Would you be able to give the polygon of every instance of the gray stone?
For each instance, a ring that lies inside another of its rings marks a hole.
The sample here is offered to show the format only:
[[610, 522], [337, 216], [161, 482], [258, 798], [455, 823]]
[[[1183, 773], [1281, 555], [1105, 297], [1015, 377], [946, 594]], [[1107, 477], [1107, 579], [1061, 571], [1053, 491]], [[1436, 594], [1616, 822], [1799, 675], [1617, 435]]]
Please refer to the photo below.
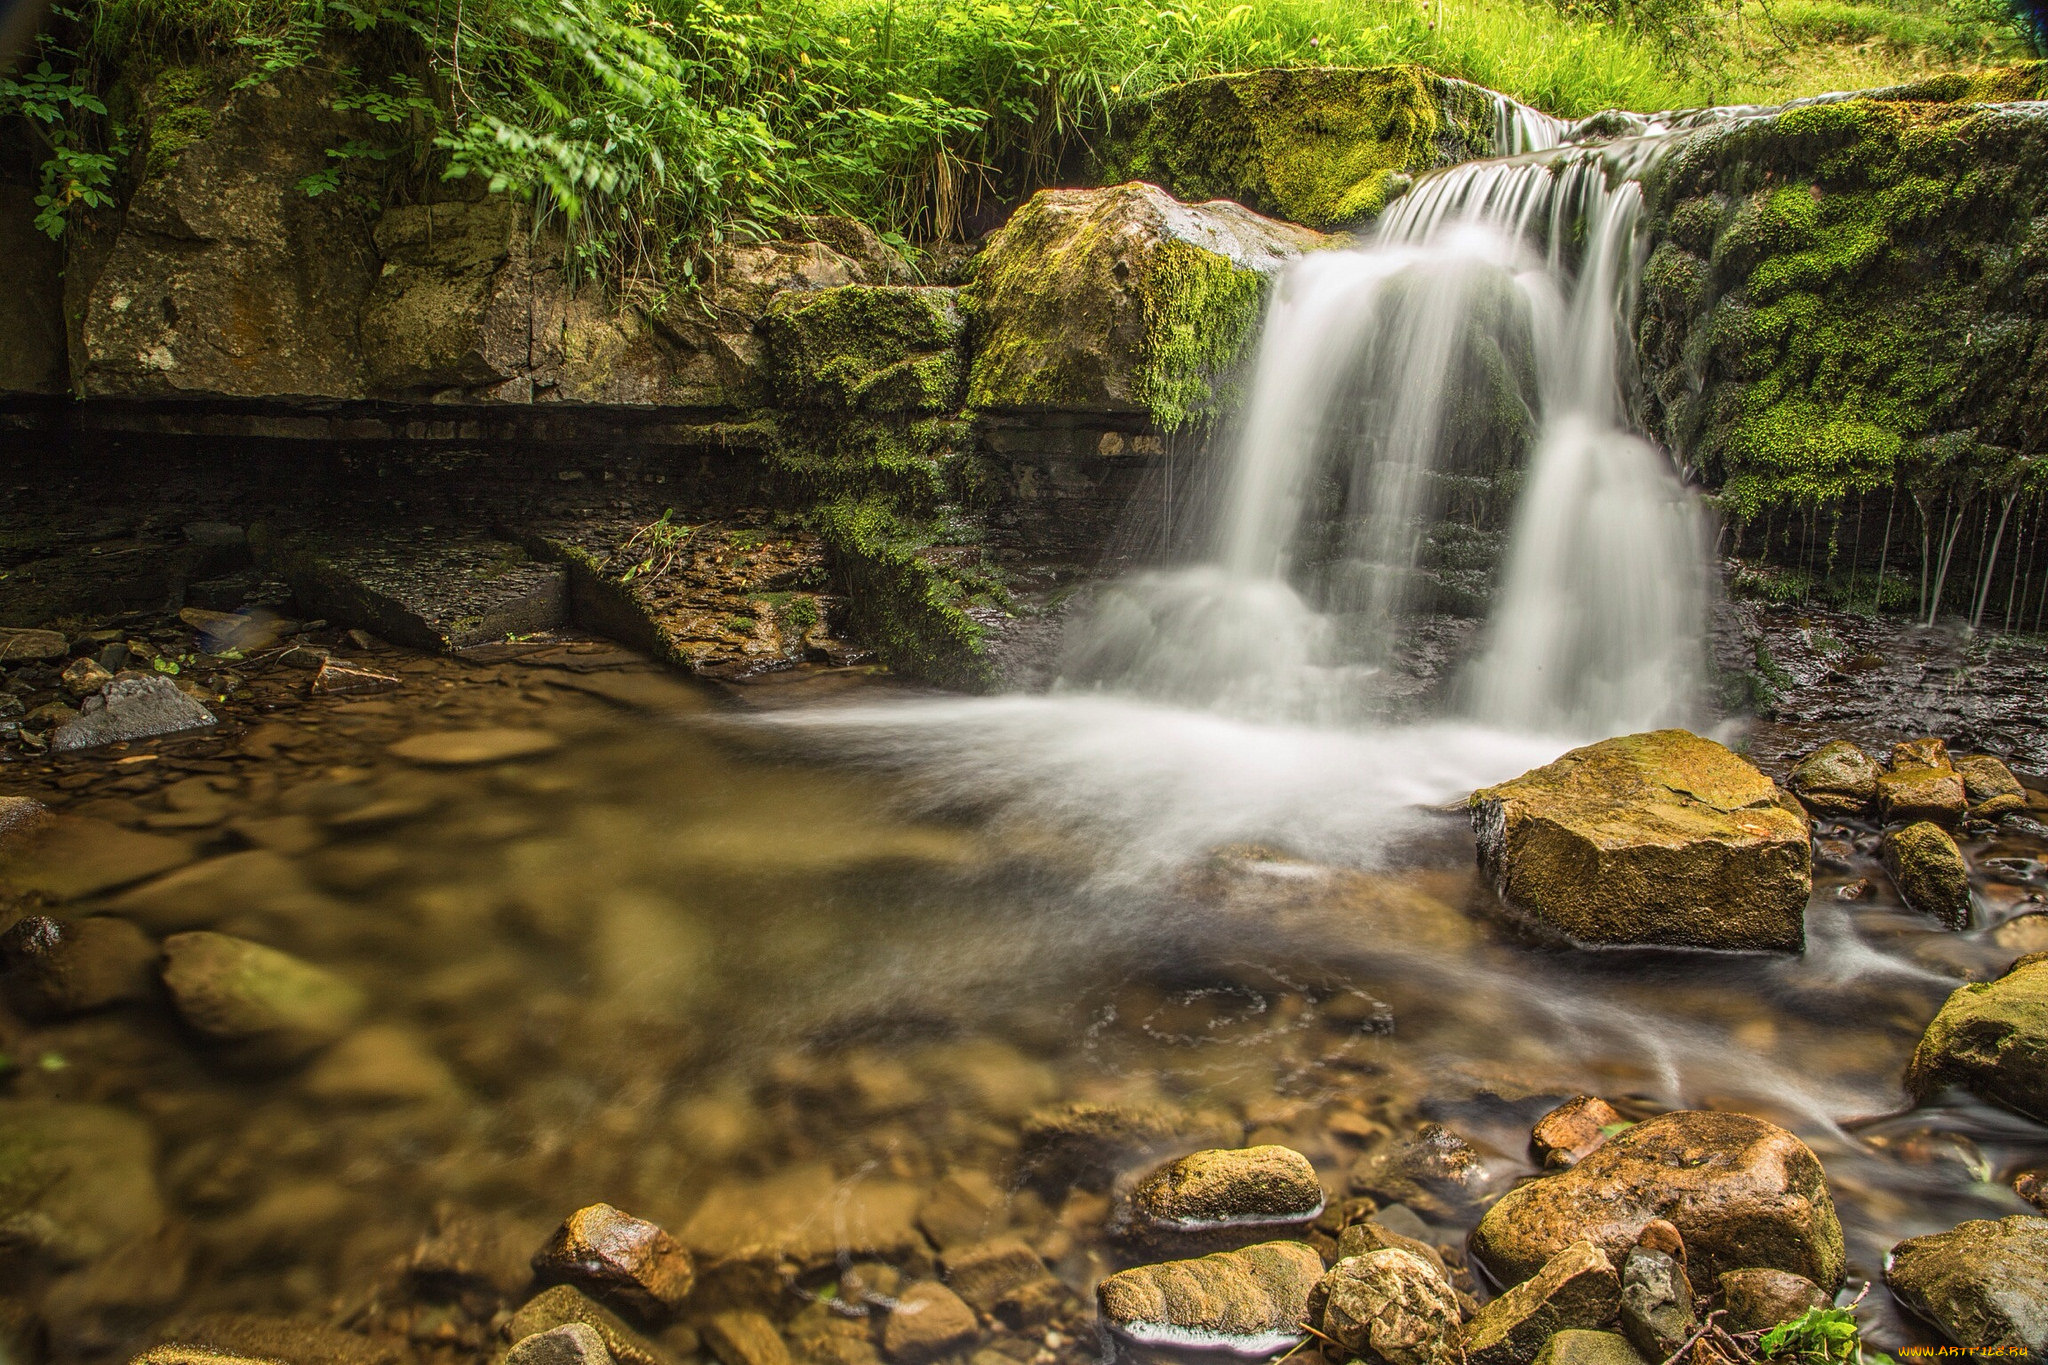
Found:
[[1614, 1268], [1604, 1253], [1589, 1240], [1576, 1242], [1555, 1255], [1536, 1276], [1512, 1287], [1482, 1307], [1460, 1334], [1456, 1343], [1469, 1365], [1527, 1365], [1555, 1332], [1568, 1329], [1601, 1329], [1613, 1323], [1620, 1306], [1621, 1284]]
[[303, 608], [331, 620], [366, 629], [387, 640], [425, 650], [445, 651], [562, 626], [568, 619], [567, 571], [559, 564], [537, 561], [512, 542], [472, 533], [394, 534], [367, 532], [355, 535], [309, 535], [265, 543], [266, 563], [290, 582]]
[[1967, 1348], [2024, 1352], [2032, 1359], [2048, 1358], [2048, 1217], [2014, 1216], [1995, 1221], [1967, 1221], [1948, 1232], [1909, 1239], [1894, 1246], [1886, 1263], [1885, 1282], [1908, 1308], [1940, 1329], [1952, 1341]]
[[77, 718], [57, 727], [50, 740], [52, 750], [73, 751], [173, 734], [213, 726], [218, 720], [202, 703], [180, 691], [168, 677], [137, 675], [117, 676], [96, 694], [87, 698]]
[[1432, 1264], [1403, 1249], [1387, 1248], [1338, 1261], [1316, 1286], [1309, 1305], [1310, 1318], [1322, 1333], [1352, 1353], [1393, 1365], [1441, 1365], [1455, 1358], [1452, 1341], [1459, 1319], [1459, 1306], [1453, 1287]]
[[1619, 1314], [1624, 1335], [1647, 1357], [1661, 1361], [1676, 1353], [1697, 1326], [1691, 1285], [1683, 1266], [1670, 1255], [1639, 1246], [1628, 1254], [1623, 1266]]
[[611, 1355], [598, 1331], [583, 1323], [575, 1322], [528, 1336], [516, 1342], [505, 1355], [503, 1365], [614, 1365]]

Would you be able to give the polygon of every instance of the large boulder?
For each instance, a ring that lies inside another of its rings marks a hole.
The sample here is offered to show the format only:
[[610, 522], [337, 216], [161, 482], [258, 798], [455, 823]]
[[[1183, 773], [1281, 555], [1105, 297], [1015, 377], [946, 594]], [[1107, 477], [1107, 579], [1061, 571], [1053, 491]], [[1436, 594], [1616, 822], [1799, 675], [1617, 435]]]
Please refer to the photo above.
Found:
[[1974, 754], [1955, 759], [1952, 765], [1964, 784], [1969, 816], [1980, 819], [1995, 820], [2025, 811], [2027, 807], [2026, 791], [2022, 783], [2002, 761], [1990, 754]]
[[1141, 1345], [1215, 1348], [1258, 1359], [1297, 1343], [1312, 1292], [1325, 1273], [1320, 1256], [1303, 1242], [1272, 1242], [1195, 1259], [1141, 1266], [1106, 1277], [1097, 1288], [1101, 1320], [1116, 1334]]
[[1923, 1101], [1949, 1086], [1958, 1086], [2021, 1113], [2048, 1121], [2048, 952], [2023, 956], [1997, 980], [1966, 985], [1953, 992], [1926, 1030], [1907, 1068], [1906, 1089]]
[[841, 411], [939, 413], [958, 409], [965, 375], [963, 318], [957, 304], [957, 290], [933, 287], [849, 285], [827, 290], [785, 292], [773, 300], [762, 323], [768, 341], [773, 395], [780, 405], [795, 408], [818, 407]]
[[333, 110], [335, 76], [321, 63], [297, 68], [244, 88], [228, 64], [161, 67], [138, 90], [142, 176], [121, 218], [72, 233], [66, 308], [76, 320], [72, 362], [78, 391], [87, 396], [357, 397], [363, 392], [357, 317], [376, 277], [376, 256], [367, 226], [344, 194], [309, 195], [301, 182], [330, 168], [329, 147], [369, 135], [366, 118]]
[[1472, 1236], [1472, 1247], [1502, 1283], [1516, 1284], [1538, 1273], [1559, 1252], [1578, 1240], [1589, 1239], [1614, 1263], [1623, 1260], [1652, 1219], [1673, 1223], [1683, 1241], [1692, 1275], [1709, 1284], [1724, 1270], [1760, 1267], [1787, 1270], [1829, 1288], [1840, 1283], [1844, 1267], [1843, 1235], [1821, 1165], [1811, 1150], [1792, 1133], [1760, 1119], [1730, 1112], [1678, 1111], [1653, 1118], [1618, 1133], [1568, 1171], [1524, 1183], [1489, 1208]]
[[1281, 68], [1206, 77], [1167, 88], [1119, 110], [1113, 134], [1099, 157], [1100, 179], [1142, 179], [1160, 184], [1183, 199], [1229, 198], [1264, 213], [1325, 230], [1352, 226], [1373, 218], [1409, 174], [1493, 154], [1501, 102], [1490, 92], [1410, 64], [1365, 69], [1333, 67]]
[[1582, 944], [1656, 944], [1727, 949], [1799, 950], [1804, 944], [1804, 911], [1811, 889], [1807, 824], [1771, 780], [1729, 749], [1684, 730], [1666, 730], [1611, 739], [1571, 751], [1553, 763], [1472, 795], [1471, 812], [1480, 858], [1505, 901]]
[[1452, 1345], [1460, 1314], [1455, 1290], [1437, 1266], [1409, 1250], [1390, 1247], [1339, 1260], [1313, 1289], [1308, 1314], [1324, 1337], [1360, 1357], [1396, 1365], [1445, 1365], [1455, 1358]]
[[1979, 1350], [2021, 1355], [2030, 1360], [2048, 1359], [2048, 1217], [2012, 1216], [2001, 1220], [1970, 1220], [1947, 1232], [1898, 1242], [1886, 1260], [1885, 1282], [1912, 1311], [1933, 1324], [1958, 1345]]
[[1152, 184], [1129, 183], [1101, 189], [1041, 191], [1019, 210], [982, 253], [966, 298], [976, 340], [967, 401], [977, 409], [1144, 413], [1168, 429], [1213, 416], [1229, 404], [1232, 375], [1257, 322], [1271, 281], [1286, 261], [1325, 242], [1319, 233], [1259, 216], [1235, 203], [1184, 204]]

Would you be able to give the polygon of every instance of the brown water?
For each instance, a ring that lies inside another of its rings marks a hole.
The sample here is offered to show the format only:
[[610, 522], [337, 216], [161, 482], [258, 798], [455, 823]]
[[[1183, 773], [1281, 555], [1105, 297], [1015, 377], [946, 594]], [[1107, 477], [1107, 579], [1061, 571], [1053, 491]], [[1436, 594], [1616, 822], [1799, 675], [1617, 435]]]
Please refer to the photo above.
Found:
[[[0, 1013], [6, 1095], [105, 1103], [147, 1120], [170, 1222], [152, 1282], [51, 1343], [59, 1359], [127, 1349], [167, 1318], [215, 1309], [309, 1316], [409, 1339], [452, 1360], [484, 1353], [519, 1294], [520, 1263], [573, 1208], [602, 1199], [660, 1223], [728, 1266], [699, 1292], [706, 1307], [745, 1301], [788, 1320], [799, 1358], [862, 1361], [807, 1303], [859, 1260], [924, 1271], [944, 1245], [1012, 1230], [1036, 1247], [1076, 1296], [1052, 1318], [985, 1343], [1015, 1362], [1094, 1358], [1088, 1293], [1115, 1258], [1101, 1237], [1102, 1197], [1064, 1186], [1054, 1105], [1084, 1103], [1164, 1110], [1162, 1148], [1280, 1141], [1307, 1153], [1339, 1196], [1354, 1165], [1434, 1120], [1479, 1149], [1494, 1193], [1528, 1170], [1527, 1127], [1558, 1099], [1589, 1090], [1641, 1115], [1673, 1107], [1739, 1108], [1792, 1126], [1821, 1153], [1850, 1234], [1853, 1274], [1872, 1277], [1895, 1239], [2025, 1207], [2003, 1185], [2013, 1171], [2048, 1164], [2048, 1130], [1967, 1102], [1908, 1113], [1897, 1080], [1919, 1032], [1957, 980], [1992, 975], [2021, 951], [2007, 921], [2039, 907], [2048, 842], [2024, 831], [1973, 844], [1981, 927], [1955, 935], [1891, 902], [1866, 829], [1824, 827], [1807, 954], [1799, 958], [1558, 950], [1526, 939], [1475, 873], [1464, 818], [1438, 808], [1474, 782], [1521, 771], [1565, 744], [1444, 727], [1355, 736], [1251, 726], [1090, 697], [968, 701], [920, 697], [854, 671], [803, 674], [716, 693], [679, 681], [607, 645], [570, 641], [460, 661], [375, 652], [404, 687], [369, 699], [307, 698], [305, 672], [255, 667], [215, 733], [0, 767], [0, 790], [39, 798], [73, 823], [7, 875], [80, 896], [19, 895], [8, 912], [121, 913], [155, 935], [206, 927], [272, 944], [350, 978], [372, 998], [363, 1033], [298, 1069], [252, 1071], [204, 1044], [156, 1002], [40, 1027]], [[518, 759], [449, 767], [392, 751], [407, 738], [488, 727], [540, 732], [552, 747]], [[158, 880], [129, 885], [113, 829], [167, 839], [150, 856], [188, 860]], [[1455, 1247], [1478, 1208], [1421, 1190], [1411, 1203]], [[1876, 897], [1844, 902], [1834, 888], [1861, 876]], [[463, 1236], [472, 1274], [441, 1274]], [[687, 1325], [665, 1338], [683, 1356], [699, 1349]]]

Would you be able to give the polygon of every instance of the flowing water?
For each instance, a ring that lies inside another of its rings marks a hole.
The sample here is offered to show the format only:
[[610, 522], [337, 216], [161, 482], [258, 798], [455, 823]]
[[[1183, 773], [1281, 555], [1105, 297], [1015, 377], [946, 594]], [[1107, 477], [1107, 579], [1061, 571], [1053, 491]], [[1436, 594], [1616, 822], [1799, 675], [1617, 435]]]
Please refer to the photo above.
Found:
[[[1092, 1132], [1062, 1104], [1146, 1115], [1157, 1150], [1271, 1140], [1307, 1153], [1336, 1197], [1376, 1184], [1374, 1160], [1437, 1121], [1482, 1154], [1476, 1187], [1398, 1194], [1454, 1259], [1483, 1197], [1529, 1171], [1528, 1124], [1571, 1093], [1601, 1093], [1637, 1117], [1676, 1106], [1737, 1108], [1788, 1124], [1822, 1154], [1864, 1278], [1894, 1239], [2024, 1207], [2000, 1182], [2048, 1159], [2042, 1127], [1966, 1103], [1909, 1111], [1898, 1078], [1921, 1029], [1950, 988], [2040, 945], [2048, 841], [2024, 829], [1970, 845], [1979, 908], [1970, 932], [1949, 933], [1891, 900], [1869, 828], [1827, 825], [1803, 956], [1571, 951], [1529, 939], [1477, 874], [1460, 798], [1598, 734], [1694, 718], [1706, 592], [1696, 512], [1665, 456], [1627, 430], [1619, 339], [1639, 250], [1631, 166], [1656, 153], [1654, 131], [1606, 151], [1557, 148], [1560, 128], [1503, 115], [1504, 143], [1537, 151], [1424, 180], [1364, 246], [1305, 258], [1280, 282], [1202, 561], [1118, 584], [1072, 632], [1064, 678], [1048, 695], [934, 699], [841, 669], [708, 694], [598, 643], [534, 643], [468, 663], [374, 650], [404, 686], [374, 699], [306, 698], [303, 673], [252, 662], [253, 695], [216, 734], [14, 766], [5, 780], [60, 813], [60, 831], [9, 866], [29, 909], [120, 914], [155, 936], [203, 928], [255, 937], [355, 981], [370, 999], [358, 1032], [305, 1067], [253, 1070], [180, 1028], [160, 999], [52, 1024], [0, 1016], [11, 1094], [114, 1106], [147, 1122], [168, 1222], [149, 1275], [71, 1298], [51, 1331], [59, 1358], [119, 1350], [164, 1317], [201, 1310], [303, 1314], [390, 1335], [446, 1360], [480, 1355], [522, 1293], [522, 1260], [573, 1207], [602, 1199], [663, 1223], [705, 1256], [705, 1310], [741, 1304], [777, 1317], [799, 1360], [864, 1365], [876, 1356], [851, 1284], [930, 1274], [936, 1257], [998, 1232], [1026, 1238], [1071, 1297], [982, 1341], [1014, 1365], [1094, 1359], [1088, 1290], [1118, 1258], [1104, 1234], [1103, 1169], [1061, 1174], [1046, 1164]], [[1453, 708], [1423, 724], [1374, 719], [1391, 643], [1421, 598], [1417, 553], [1445, 476], [1493, 450], [1499, 433], [1462, 402], [1484, 378], [1529, 454], [1494, 616]], [[458, 763], [402, 741], [488, 726], [541, 735], [530, 751]], [[663, 1338], [679, 1357], [701, 1351], [693, 1320]]]

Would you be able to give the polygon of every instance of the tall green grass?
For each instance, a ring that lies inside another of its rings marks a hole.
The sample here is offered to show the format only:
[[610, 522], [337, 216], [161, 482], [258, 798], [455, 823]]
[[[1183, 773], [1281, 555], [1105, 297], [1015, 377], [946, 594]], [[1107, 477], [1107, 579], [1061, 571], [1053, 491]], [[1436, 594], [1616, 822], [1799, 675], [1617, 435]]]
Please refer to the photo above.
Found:
[[[424, 176], [472, 177], [529, 200], [564, 227], [574, 261], [626, 290], [694, 279], [720, 240], [771, 232], [786, 214], [845, 212], [905, 241], [958, 235], [978, 204], [1007, 203], [1072, 171], [1130, 101], [1173, 83], [1216, 72], [1280, 65], [1422, 63], [1561, 115], [1793, 97], [1841, 74], [1918, 74], [1929, 61], [1975, 64], [2017, 51], [1993, 0], [94, 0], [50, 33], [41, 56], [83, 93], [214, 51], [241, 49], [252, 81], [299, 65], [330, 66], [344, 105], [376, 120], [376, 138], [349, 140], [306, 191], [418, 195]], [[132, 132], [83, 103], [30, 105], [14, 80], [0, 83], [0, 114], [20, 114], [46, 144], [69, 146], [74, 169], [92, 149], [122, 153]], [[46, 227], [111, 186], [66, 183], [53, 159]]]

